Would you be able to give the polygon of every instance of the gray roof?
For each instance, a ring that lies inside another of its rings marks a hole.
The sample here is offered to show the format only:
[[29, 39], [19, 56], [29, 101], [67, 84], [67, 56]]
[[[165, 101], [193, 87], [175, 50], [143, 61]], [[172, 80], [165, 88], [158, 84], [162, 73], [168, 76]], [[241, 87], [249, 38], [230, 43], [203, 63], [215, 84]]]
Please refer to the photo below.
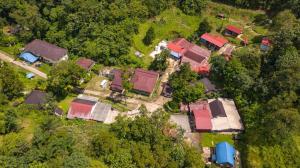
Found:
[[24, 102], [26, 104], [33, 104], [40, 105], [46, 103], [46, 97], [47, 93], [44, 92], [39, 90], [33, 90], [26, 98]]
[[105, 103], [98, 102], [96, 105], [96, 106], [92, 113], [92, 119], [98, 121], [104, 122], [107, 118], [110, 112], [111, 112], [111, 108], [112, 106], [108, 104], [103, 104]]
[[217, 99], [213, 101], [209, 103], [209, 104], [213, 118], [220, 117], [227, 117], [222, 101], [221, 101]]
[[202, 82], [205, 88], [205, 92], [207, 93], [208, 92], [216, 91], [216, 89], [215, 85], [211, 83], [211, 82], [208, 78], [204, 78], [200, 80], [201, 84]]

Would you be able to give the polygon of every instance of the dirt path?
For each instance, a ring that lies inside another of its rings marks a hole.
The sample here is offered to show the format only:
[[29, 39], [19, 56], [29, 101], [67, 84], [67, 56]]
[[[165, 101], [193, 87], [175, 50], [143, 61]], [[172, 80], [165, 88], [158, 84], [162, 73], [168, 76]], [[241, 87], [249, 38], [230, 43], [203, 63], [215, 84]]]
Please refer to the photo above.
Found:
[[26, 64], [19, 61], [16, 61], [12, 58], [6, 54], [5, 54], [2, 52], [0, 52], [0, 59], [6, 62], [9, 62], [16, 65], [20, 67], [37, 75], [45, 79], [47, 79], [47, 75], [44, 73], [35, 68], [32, 67]]

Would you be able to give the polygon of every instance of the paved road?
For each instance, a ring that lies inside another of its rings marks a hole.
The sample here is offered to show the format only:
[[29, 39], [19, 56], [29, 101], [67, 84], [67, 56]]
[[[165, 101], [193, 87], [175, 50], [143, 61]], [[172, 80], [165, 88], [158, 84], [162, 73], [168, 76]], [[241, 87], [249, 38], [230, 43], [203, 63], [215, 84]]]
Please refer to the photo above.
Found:
[[12, 58], [6, 54], [5, 54], [1, 52], [0, 53], [0, 59], [4, 61], [12, 63], [20, 67], [37, 75], [45, 79], [47, 79], [47, 75], [44, 73], [35, 68], [30, 66], [25, 63], [19, 62], [21, 61], [16, 61]]

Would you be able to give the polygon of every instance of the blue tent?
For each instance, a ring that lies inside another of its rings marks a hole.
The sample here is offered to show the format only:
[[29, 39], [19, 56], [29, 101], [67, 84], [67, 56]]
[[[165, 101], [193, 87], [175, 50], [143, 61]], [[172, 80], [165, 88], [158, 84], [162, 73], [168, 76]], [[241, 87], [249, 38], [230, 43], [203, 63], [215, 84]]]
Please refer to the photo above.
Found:
[[26, 78], [30, 79], [34, 77], [36, 75], [32, 73], [27, 73], [26, 76]]
[[233, 167], [235, 162], [235, 149], [229, 143], [225, 142], [222, 142], [217, 144], [215, 150], [215, 154], [212, 159], [214, 161], [218, 164], [225, 165], [227, 165]]
[[38, 57], [37, 57], [32, 54], [28, 52], [23, 52], [25, 53], [21, 53], [20, 58], [21, 58], [30, 63], [33, 63], [37, 61], [38, 59]]

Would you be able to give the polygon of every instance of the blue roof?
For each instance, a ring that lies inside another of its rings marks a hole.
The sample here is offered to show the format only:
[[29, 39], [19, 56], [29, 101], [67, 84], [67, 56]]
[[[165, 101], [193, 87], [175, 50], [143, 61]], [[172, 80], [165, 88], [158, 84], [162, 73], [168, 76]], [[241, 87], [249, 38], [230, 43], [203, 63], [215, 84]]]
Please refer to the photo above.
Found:
[[32, 73], [27, 73], [26, 76], [26, 78], [30, 79], [34, 77], [36, 75]]
[[217, 164], [229, 164], [230, 166], [234, 166], [235, 158], [235, 149], [229, 143], [225, 142], [221, 142], [216, 145], [216, 149], [215, 158]]
[[30, 63], [33, 63], [37, 61], [38, 59], [38, 57], [37, 57], [32, 54], [28, 52], [25, 52], [20, 54], [20, 58], [21, 58]]

